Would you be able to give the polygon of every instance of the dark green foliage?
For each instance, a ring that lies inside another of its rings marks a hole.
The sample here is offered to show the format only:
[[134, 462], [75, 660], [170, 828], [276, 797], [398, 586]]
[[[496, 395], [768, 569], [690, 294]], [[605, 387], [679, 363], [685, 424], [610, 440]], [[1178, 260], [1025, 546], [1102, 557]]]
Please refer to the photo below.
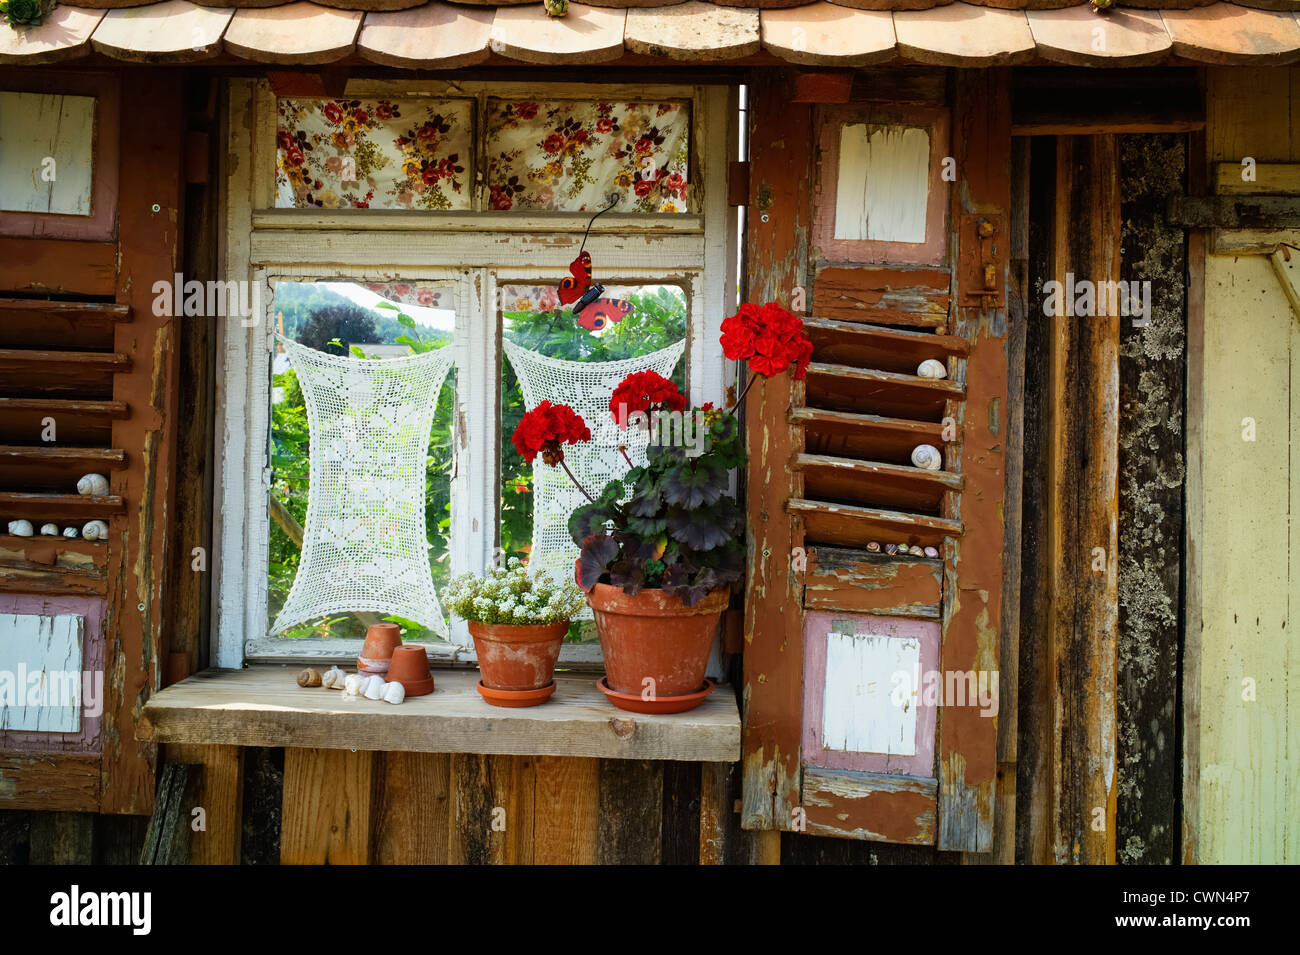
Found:
[[713, 589], [740, 582], [744, 564], [743, 515], [734, 498], [727, 493], [729, 470], [743, 463], [744, 455], [736, 419], [726, 412], [704, 412], [708, 428], [707, 447], [702, 455], [691, 458], [686, 449], [651, 445], [648, 465], [632, 469], [627, 478], [634, 483], [634, 493], [621, 504], [622, 486], [613, 481], [594, 502], [576, 509], [569, 520], [570, 535], [581, 549], [580, 584], [587, 591], [604, 579], [633, 596], [644, 588], [660, 588], [692, 607]]

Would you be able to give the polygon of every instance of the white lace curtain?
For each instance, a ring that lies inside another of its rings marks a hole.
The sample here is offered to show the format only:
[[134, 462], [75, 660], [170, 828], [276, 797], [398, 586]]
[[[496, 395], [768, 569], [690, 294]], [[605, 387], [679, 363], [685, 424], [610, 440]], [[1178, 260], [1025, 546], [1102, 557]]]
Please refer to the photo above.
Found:
[[300, 566], [288, 597], [273, 626], [273, 634], [329, 614], [365, 611], [401, 615], [446, 637], [448, 629], [432, 582], [426, 526], [426, 466], [431, 428], [440, 392], [453, 358], [450, 348], [389, 360], [368, 360], [329, 355], [281, 337], [303, 392], [310, 430], [310, 487]]
[[[631, 372], [652, 370], [668, 378], [684, 353], [685, 341], [639, 357], [609, 362], [570, 361], [547, 357], [506, 340], [503, 347], [519, 381], [527, 410], [544, 400], [570, 405], [584, 418], [592, 432], [592, 441], [564, 447], [565, 462], [588, 491], [596, 496], [612, 478], [621, 478], [629, 467], [618, 450], [619, 441], [627, 442], [627, 455], [638, 465], [646, 463], [647, 433], [639, 428], [621, 432], [610, 419], [609, 402], [616, 386]], [[544, 569], [555, 581], [572, 581], [578, 550], [568, 533], [568, 519], [573, 510], [586, 501], [561, 468], [548, 466], [538, 456], [533, 465], [533, 532], [529, 566], [532, 573]], [[591, 617], [589, 608], [581, 616]]]

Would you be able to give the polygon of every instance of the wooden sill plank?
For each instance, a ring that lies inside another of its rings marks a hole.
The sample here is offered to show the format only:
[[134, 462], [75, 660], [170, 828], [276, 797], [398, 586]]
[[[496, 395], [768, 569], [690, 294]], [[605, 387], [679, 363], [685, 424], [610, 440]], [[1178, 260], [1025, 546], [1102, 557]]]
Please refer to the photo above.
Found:
[[734, 762], [740, 758], [740, 719], [731, 688], [719, 686], [696, 711], [669, 715], [634, 714], [611, 707], [589, 676], [557, 675], [557, 691], [549, 702], [533, 708], [510, 709], [490, 707], [475, 690], [479, 672], [435, 670], [436, 692], [395, 706], [320, 688], [301, 689], [294, 681], [299, 667], [264, 665], [237, 671], [206, 670], [156, 693], [146, 705], [138, 738], [164, 743], [188, 743], [385, 751], [541, 755], [714, 762]]
[[97, 812], [100, 807], [100, 754], [59, 753], [0, 754], [0, 810], [32, 810], [78, 812]]

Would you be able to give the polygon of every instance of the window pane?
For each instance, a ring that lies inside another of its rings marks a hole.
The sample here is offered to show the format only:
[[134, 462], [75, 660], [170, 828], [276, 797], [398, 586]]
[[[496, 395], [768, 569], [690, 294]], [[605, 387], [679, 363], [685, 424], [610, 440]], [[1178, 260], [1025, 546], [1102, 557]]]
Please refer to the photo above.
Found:
[[[454, 290], [449, 284], [415, 283], [362, 284], [344, 281], [296, 282], [281, 281], [275, 285], [274, 308], [279, 332], [291, 340], [320, 351], [373, 359], [394, 358], [449, 346], [454, 332]], [[272, 461], [270, 556], [268, 571], [268, 629], [286, 602], [300, 563], [310, 480], [310, 438], [303, 394], [284, 348], [278, 344], [273, 366], [271, 429]], [[431, 430], [427, 464], [425, 525], [434, 588], [440, 594], [449, 576], [450, 521], [450, 475], [452, 470], [455, 373], [453, 366], [441, 388]], [[368, 624], [384, 618], [403, 625], [405, 638], [426, 642], [440, 638], [430, 629], [399, 617], [380, 614], [340, 613], [297, 624], [283, 634], [287, 637], [362, 637]]]
[[619, 194], [618, 210], [625, 212], [676, 213], [687, 212], [690, 112], [686, 102], [642, 103], [574, 101], [531, 102], [489, 99], [487, 113], [487, 145], [490, 208], [500, 210], [594, 211], [606, 207], [609, 193]]
[[361, 208], [455, 210], [471, 208], [473, 200], [472, 100], [433, 100], [412, 98], [383, 100], [279, 99], [278, 104], [276, 208]]
[[[505, 340], [520, 348], [502, 359], [500, 456], [501, 474], [501, 547], [507, 556], [531, 562], [536, 545], [542, 547], [541, 566], [562, 580], [571, 577], [573, 556], [562, 552], [572, 544], [567, 535], [567, 519], [573, 505], [567, 475], [536, 460], [537, 471], [520, 457], [510, 440], [527, 407], [520, 376], [531, 376], [529, 391], [534, 402], [547, 399], [568, 404], [584, 415], [594, 440], [569, 454], [571, 467], [598, 492], [611, 477], [621, 477], [627, 467], [617, 449], [619, 438], [608, 426], [608, 395], [628, 371], [649, 369], [654, 361], [685, 392], [685, 361], [663, 350], [685, 342], [687, 299], [681, 287], [661, 285], [606, 286], [606, 297], [631, 302], [631, 311], [620, 321], [593, 332], [577, 324], [569, 308], [559, 309], [555, 286], [509, 285], [501, 286], [501, 320]], [[538, 362], [537, 357], [582, 363], [581, 374], [571, 368]], [[540, 527], [534, 528], [535, 504], [541, 499], [546, 514]], [[647, 356], [645, 361], [633, 361], [627, 369], [612, 364], [603, 374], [600, 365]], [[593, 468], [604, 477], [584, 476], [584, 468]], [[538, 487], [534, 480], [543, 480], [547, 486]]]

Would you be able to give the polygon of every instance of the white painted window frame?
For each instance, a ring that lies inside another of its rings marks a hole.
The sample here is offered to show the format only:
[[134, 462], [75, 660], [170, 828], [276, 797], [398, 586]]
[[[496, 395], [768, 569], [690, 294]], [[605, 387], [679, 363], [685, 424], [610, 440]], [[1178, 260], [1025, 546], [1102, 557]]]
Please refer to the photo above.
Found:
[[[456, 289], [457, 451], [453, 466], [451, 574], [483, 569], [491, 563], [498, 537], [499, 471], [499, 375], [473, 375], [473, 368], [500, 368], [500, 322], [495, 306], [497, 285], [563, 279], [590, 218], [589, 213], [430, 213], [274, 209], [275, 100], [266, 81], [234, 79], [224, 93], [229, 148], [222, 150], [221, 274], [226, 281], [251, 281], [262, 293], [260, 321], [219, 318], [214, 522], [213, 665], [229, 669], [264, 660], [340, 660], [357, 656], [360, 640], [287, 640], [267, 635], [269, 433], [274, 280], [453, 281]], [[736, 307], [736, 211], [727, 206], [726, 174], [737, 134], [735, 90], [719, 86], [588, 86], [536, 83], [526, 85], [361, 80], [348, 83], [348, 97], [468, 94], [518, 95], [538, 99], [588, 96], [692, 99], [692, 213], [662, 215], [605, 215], [596, 221], [587, 244], [606, 284], [676, 283], [687, 291], [687, 385], [693, 401], [722, 403], [737, 374], [717, 345], [722, 319]], [[472, 643], [463, 622], [453, 619], [451, 645], [431, 645], [431, 655], [450, 663], [474, 661]], [[599, 646], [566, 643], [560, 664], [575, 667], [600, 665]], [[461, 454], [461, 427], [469, 445], [487, 445], [482, 452]]]

